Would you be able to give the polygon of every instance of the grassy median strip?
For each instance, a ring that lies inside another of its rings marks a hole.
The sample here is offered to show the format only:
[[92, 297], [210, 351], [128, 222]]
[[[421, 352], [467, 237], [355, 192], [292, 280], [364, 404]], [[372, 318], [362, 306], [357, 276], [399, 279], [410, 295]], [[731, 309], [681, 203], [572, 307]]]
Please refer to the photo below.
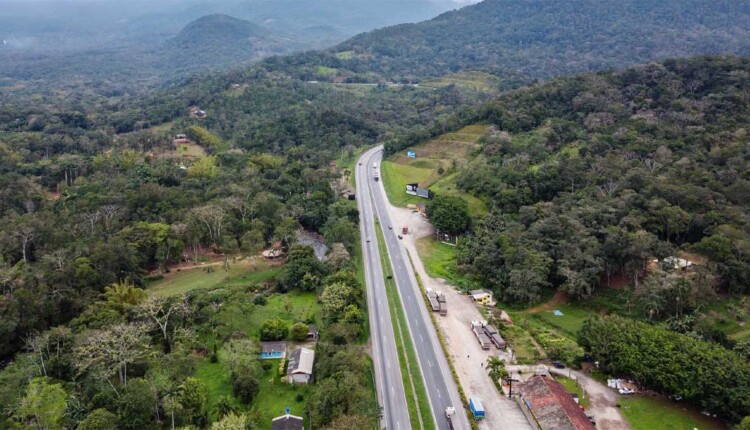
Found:
[[393, 279], [388, 279], [388, 275], [392, 274], [392, 270], [385, 245], [385, 241], [380, 226], [376, 225], [378, 244], [382, 265], [386, 276], [385, 282], [391, 316], [393, 320], [395, 336], [404, 387], [407, 391], [406, 396], [411, 425], [413, 429], [432, 430], [436, 428], [433, 420], [426, 391], [414, 348], [408, 329], [405, 316], [396, 285]]

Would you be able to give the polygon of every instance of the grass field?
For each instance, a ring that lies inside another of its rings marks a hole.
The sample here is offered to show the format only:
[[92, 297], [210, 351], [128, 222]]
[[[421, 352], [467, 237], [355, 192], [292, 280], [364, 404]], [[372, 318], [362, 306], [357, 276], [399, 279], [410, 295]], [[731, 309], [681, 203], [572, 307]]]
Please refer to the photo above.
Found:
[[324, 66], [317, 66], [316, 71], [317, 76], [326, 77], [335, 75], [338, 71], [338, 69]]
[[[179, 272], [175, 270], [165, 275], [163, 279], [152, 282], [147, 286], [148, 292], [155, 295], [166, 296], [186, 293], [198, 289], [211, 288], [221, 286], [248, 284], [262, 282], [272, 279], [278, 274], [281, 269], [277, 267], [269, 267], [265, 262], [253, 259], [245, 259], [230, 264], [229, 271], [224, 271], [223, 264], [208, 264], [194, 268], [184, 269]], [[208, 267], [213, 269], [209, 271]]]
[[456, 247], [436, 241], [433, 237], [429, 236], [419, 239], [416, 244], [418, 252], [428, 275], [433, 278], [443, 278], [449, 283], [455, 284], [457, 279], [461, 276], [457, 273], [456, 254]]
[[213, 409], [219, 398], [227, 396], [235, 400], [236, 404], [240, 405], [233, 395], [229, 372], [224, 364], [220, 362], [213, 363], [207, 358], [200, 363], [195, 372], [194, 377], [202, 381], [207, 387], [209, 396], [208, 397], [212, 412], [212, 419], [216, 419]]
[[704, 316], [705, 321], [714, 328], [724, 333], [731, 339], [738, 342], [750, 339], [750, 305], [750, 301], [743, 297], [733, 297], [729, 298], [721, 298], [705, 304], [701, 312]]
[[[396, 286], [394, 281], [386, 279], [386, 289], [391, 315], [393, 322], [396, 345], [398, 352], [404, 388], [406, 392], [407, 407], [412, 429], [431, 429], [435, 428], [428, 399], [413, 345], [406, 323], [406, 319]], [[391, 268], [385, 247], [385, 242], [382, 231], [376, 226], [378, 242], [382, 265], [386, 274], [391, 273]], [[423, 423], [420, 428], [420, 415]], [[414, 396], [418, 399], [415, 403]]]
[[452, 85], [462, 88], [491, 93], [499, 93], [500, 79], [496, 76], [481, 72], [471, 71], [469, 72], [462, 72], [424, 81], [420, 83], [420, 87], [436, 88], [440, 88]]
[[725, 430], [726, 426], [695, 411], [684, 408], [678, 403], [672, 402], [667, 399], [656, 397], [634, 396], [620, 398], [621, 411], [634, 430], [651, 430], [655, 429], [666, 430]]
[[[282, 382], [279, 377], [280, 360], [268, 360], [273, 365], [271, 369], [264, 374], [259, 380], [260, 384], [260, 391], [254, 402], [250, 414], [260, 426], [257, 428], [270, 428], [271, 419], [284, 414], [285, 407], [290, 407], [292, 414], [303, 417], [305, 427], [309, 428], [308, 416], [305, 412], [305, 404], [309, 396], [312, 392], [312, 386], [304, 385], [292, 385]], [[297, 401], [296, 397], [299, 393], [302, 397], [301, 401]]]
[[560, 310], [563, 314], [561, 317], [553, 314], [552, 309], [531, 313], [535, 317], [573, 337], [575, 337], [582, 326], [585, 319], [594, 313], [592, 311], [572, 304], [557, 304], [552, 307], [556, 310]]
[[[482, 125], [471, 125], [452, 133], [446, 133], [431, 140], [398, 152], [390, 157], [382, 163], [381, 172], [388, 197], [392, 205], [404, 207], [409, 204], [424, 203], [424, 199], [406, 194], [405, 185], [409, 183], [417, 183], [422, 187], [430, 188], [436, 194], [457, 196], [467, 201], [471, 214], [480, 215], [487, 213], [487, 208], [483, 201], [458, 189], [456, 182], [458, 175], [457, 171], [466, 166], [473, 156], [475, 150], [479, 147], [478, 141], [485, 132], [486, 127]], [[416, 154], [416, 158], [409, 158], [406, 153], [412, 149]]]
[[354, 55], [354, 51], [349, 50], [351, 51], [344, 51], [338, 52], [335, 54], [337, 58], [344, 60], [347, 60], [352, 59]]
[[405, 189], [406, 184], [415, 182], [421, 184], [426, 183], [432, 172], [431, 168], [422, 168], [399, 164], [389, 161], [382, 161], [380, 169], [387, 195], [390, 202], [395, 206], [404, 207], [409, 204], [426, 203], [425, 199], [406, 194]]

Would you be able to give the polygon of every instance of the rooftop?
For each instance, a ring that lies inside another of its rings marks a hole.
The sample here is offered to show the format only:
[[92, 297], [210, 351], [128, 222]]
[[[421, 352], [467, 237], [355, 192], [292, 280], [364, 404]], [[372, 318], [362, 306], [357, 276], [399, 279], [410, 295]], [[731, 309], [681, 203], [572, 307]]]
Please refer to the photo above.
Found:
[[289, 414], [288, 414], [273, 418], [271, 429], [274, 430], [303, 430], [303, 418]]
[[262, 352], [266, 353], [275, 352], [281, 352], [286, 351], [287, 346], [285, 341], [266, 341], [261, 343]]
[[289, 358], [288, 368], [290, 374], [300, 373], [312, 375], [313, 371], [314, 351], [310, 349], [299, 347], [293, 351]]
[[518, 388], [524, 401], [531, 410], [543, 430], [595, 430], [586, 415], [580, 408], [571, 395], [561, 384], [545, 376], [535, 376], [525, 382], [520, 384]]

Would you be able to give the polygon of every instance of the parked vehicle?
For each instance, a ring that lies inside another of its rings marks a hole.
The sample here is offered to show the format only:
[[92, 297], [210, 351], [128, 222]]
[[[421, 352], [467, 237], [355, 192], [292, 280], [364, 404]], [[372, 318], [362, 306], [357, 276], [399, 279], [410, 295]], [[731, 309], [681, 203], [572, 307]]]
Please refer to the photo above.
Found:
[[475, 397], [469, 398], [469, 405], [475, 420], [481, 420], [485, 418], [485, 410], [481, 402], [481, 400]]

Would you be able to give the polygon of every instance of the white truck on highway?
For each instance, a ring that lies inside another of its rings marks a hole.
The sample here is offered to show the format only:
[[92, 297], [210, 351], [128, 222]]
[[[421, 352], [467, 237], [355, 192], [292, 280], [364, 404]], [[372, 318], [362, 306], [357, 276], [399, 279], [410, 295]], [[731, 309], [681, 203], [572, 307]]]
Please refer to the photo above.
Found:
[[377, 162], [374, 162], [373, 165], [373, 169], [377, 169]]
[[455, 415], [455, 408], [451, 406], [447, 407], [446, 406], [445, 413], [446, 419], [448, 426], [449, 430], [453, 430], [454, 428], [452, 420], [453, 415]]

